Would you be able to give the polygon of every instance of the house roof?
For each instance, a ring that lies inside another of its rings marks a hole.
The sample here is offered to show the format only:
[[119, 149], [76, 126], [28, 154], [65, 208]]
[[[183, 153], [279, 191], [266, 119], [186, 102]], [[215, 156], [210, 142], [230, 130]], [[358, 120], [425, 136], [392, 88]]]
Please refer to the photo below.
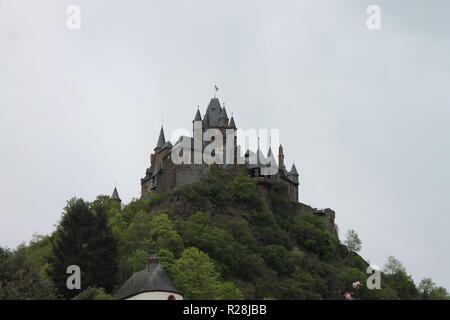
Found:
[[150, 263], [147, 269], [134, 273], [125, 283], [118, 291], [114, 297], [114, 299], [118, 300], [125, 299], [140, 293], [146, 292], [159, 291], [170, 292], [174, 293], [181, 294], [180, 290], [175, 286], [169, 277], [160, 264], [156, 262], [157, 263]]

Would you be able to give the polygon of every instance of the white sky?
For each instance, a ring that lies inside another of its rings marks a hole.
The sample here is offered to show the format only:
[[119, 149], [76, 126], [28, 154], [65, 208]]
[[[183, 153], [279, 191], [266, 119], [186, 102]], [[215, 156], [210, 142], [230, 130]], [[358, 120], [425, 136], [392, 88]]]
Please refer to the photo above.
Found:
[[[450, 183], [449, 85], [450, 81], [450, 24], [448, 20], [450, 1], [325, 0], [265, 1], [160, 0], [156, 1], [52, 0], [0, 0], [0, 201], [0, 245], [12, 247], [29, 240], [34, 232], [51, 233], [67, 200], [74, 196], [92, 200], [99, 194], [110, 194], [116, 182], [122, 199], [126, 202], [139, 195], [139, 182], [148, 166], [149, 154], [155, 145], [163, 113], [167, 137], [176, 128], [190, 128], [198, 104], [204, 113], [215, 83], [220, 87], [219, 98], [226, 103], [228, 113], [234, 112], [237, 126], [245, 128], [279, 128], [288, 166], [294, 161], [300, 174], [300, 200], [315, 207], [329, 207], [335, 210], [342, 237], [347, 229], [356, 229], [363, 241], [362, 255], [373, 264], [384, 265], [387, 255], [394, 255], [403, 262], [416, 281], [426, 276], [450, 289], [448, 245], [450, 241], [450, 205], [448, 199]], [[69, 32], [66, 27], [66, 9], [69, 4], [80, 5], [82, 13], [82, 30]], [[380, 5], [382, 12], [382, 30], [372, 32], [366, 28], [366, 8], [372, 4]]]

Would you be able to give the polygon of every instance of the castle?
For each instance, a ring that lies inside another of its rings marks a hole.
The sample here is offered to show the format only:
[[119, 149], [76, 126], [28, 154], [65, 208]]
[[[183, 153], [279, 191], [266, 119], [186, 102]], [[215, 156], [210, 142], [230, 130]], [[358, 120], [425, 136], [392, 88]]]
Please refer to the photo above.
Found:
[[[166, 140], [162, 125], [154, 152], [150, 156], [150, 166], [146, 171], [145, 177], [141, 179], [141, 197], [153, 192], [166, 192], [176, 187], [200, 181], [206, 177], [209, 165], [203, 161], [197, 163], [193, 159], [203, 159], [203, 155], [208, 147], [207, 141], [202, 140], [209, 132], [220, 132], [224, 139], [223, 144], [228, 146], [221, 151], [223, 158], [230, 156], [233, 160], [224, 164], [220, 164], [221, 168], [230, 172], [236, 174], [243, 168], [256, 179], [263, 190], [267, 190], [275, 182], [281, 182], [287, 186], [289, 200], [298, 201], [299, 175], [294, 163], [289, 171], [285, 168], [283, 147], [279, 145], [278, 160], [277, 162], [270, 146], [266, 157], [260, 149], [258, 137], [258, 147], [255, 153], [249, 150], [242, 157], [240, 152], [241, 148], [237, 143], [237, 129], [234, 117], [228, 118], [226, 109], [220, 103], [218, 98], [213, 97], [210, 102], [203, 117], [198, 109], [192, 122], [193, 126], [193, 137], [183, 136], [174, 144]], [[180, 164], [175, 164], [172, 158], [173, 151], [177, 152], [181, 145], [186, 146], [194, 157]], [[232, 142], [227, 145], [226, 136], [232, 133]], [[275, 172], [267, 175], [268, 167], [276, 168]]]

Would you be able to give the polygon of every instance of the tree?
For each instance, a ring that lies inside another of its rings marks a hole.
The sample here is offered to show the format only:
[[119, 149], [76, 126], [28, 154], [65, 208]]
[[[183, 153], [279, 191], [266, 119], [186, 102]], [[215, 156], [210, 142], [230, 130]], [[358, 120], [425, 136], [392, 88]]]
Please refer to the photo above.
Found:
[[25, 245], [20, 245], [16, 250], [12, 251], [0, 248], [0, 300], [14, 299], [15, 300], [26, 300], [43, 299], [48, 300], [56, 298], [55, 289], [54, 285], [48, 278], [41, 275], [36, 267], [26, 261], [25, 253], [26, 249]]
[[384, 277], [385, 282], [397, 293], [398, 298], [406, 300], [416, 299], [419, 293], [410, 275], [408, 275], [405, 268], [401, 262], [393, 256], [389, 256], [386, 264], [383, 269], [384, 273], [386, 274]]
[[431, 278], [425, 278], [423, 279], [422, 279], [418, 287], [419, 291], [422, 295], [422, 299], [427, 300], [449, 300], [450, 298], [446, 289], [442, 287], [437, 287], [435, 283], [433, 282]]
[[163, 247], [178, 255], [183, 249], [183, 242], [180, 236], [175, 230], [172, 222], [165, 213], [155, 215], [151, 215], [141, 209], [135, 215], [124, 233], [122, 244], [124, 247], [123, 253], [130, 254], [132, 250], [140, 249], [149, 252], [156, 252]]
[[448, 291], [443, 287], [435, 287], [430, 293], [428, 299], [431, 300], [450, 300], [450, 297]]
[[399, 260], [392, 256], [389, 256], [383, 270], [386, 274], [395, 274], [401, 272], [405, 273], [406, 275], [406, 270], [402, 263]]
[[138, 249], [131, 254], [127, 260], [129, 270], [134, 273], [143, 270], [147, 267], [149, 258], [149, 254], [145, 251], [140, 249]]
[[69, 276], [66, 272], [69, 265], [75, 265], [79, 266], [81, 271], [81, 282], [82, 288], [93, 287], [103, 287], [107, 292], [111, 292], [115, 285], [118, 270], [117, 247], [116, 241], [108, 224], [107, 217], [103, 206], [96, 206], [95, 210], [89, 206], [89, 203], [81, 199], [74, 198], [69, 201], [65, 209], [52, 243], [53, 256], [49, 258], [50, 268], [50, 276], [61, 295], [66, 298], [71, 298], [80, 293], [80, 289], [69, 290], [66, 285], [66, 281]]
[[88, 287], [82, 292], [73, 298], [73, 300], [111, 300], [114, 298], [113, 297], [105, 292], [103, 288]]
[[280, 274], [288, 274], [292, 272], [294, 268], [294, 263], [289, 251], [283, 246], [277, 245], [270, 245], [266, 247], [265, 246], [263, 256], [267, 264], [271, 266]]
[[245, 298], [244, 297], [241, 291], [237, 288], [235, 284], [231, 282], [222, 282], [218, 287], [216, 299], [219, 300], [242, 300]]
[[347, 234], [346, 235], [346, 239], [344, 243], [351, 252], [358, 252], [361, 250], [362, 242], [359, 237], [357, 233], [353, 230], [348, 230]]
[[157, 255], [159, 263], [160, 263], [171, 278], [173, 278], [173, 267], [175, 262], [175, 258], [173, 253], [169, 250], [163, 248], [159, 250]]
[[215, 299], [217, 295], [217, 289], [220, 284], [218, 280], [219, 275], [213, 261], [209, 258], [207, 254], [194, 247], [191, 247], [184, 250], [179, 259], [175, 263], [173, 269], [174, 277], [174, 281], [178, 288], [183, 292], [186, 299], [194, 299], [192, 300], [204, 299], [208, 300]]
[[418, 288], [419, 292], [422, 294], [423, 299], [428, 299], [428, 297], [431, 291], [433, 291], [435, 288], [435, 284], [432, 280], [431, 278], [423, 278], [419, 284]]

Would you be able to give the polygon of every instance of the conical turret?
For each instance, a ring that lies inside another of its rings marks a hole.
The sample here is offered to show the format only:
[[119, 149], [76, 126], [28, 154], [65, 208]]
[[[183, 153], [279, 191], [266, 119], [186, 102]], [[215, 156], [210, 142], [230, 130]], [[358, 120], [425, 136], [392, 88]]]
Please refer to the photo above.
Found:
[[193, 121], [193, 122], [198, 121], [202, 121], [202, 119], [199, 109], [197, 109], [197, 111], [195, 115], [195, 117]]
[[225, 107], [223, 107], [221, 111], [220, 115], [218, 119], [219, 125], [219, 127], [224, 128], [228, 127], [228, 119], [229, 121]]
[[119, 207], [121, 207], [121, 204], [122, 202], [118, 194], [117, 188], [115, 187], [112, 194], [110, 198], [118, 203], [119, 203]]
[[235, 124], [234, 117], [232, 116], [229, 123], [228, 127], [232, 129], [236, 130], [237, 128]]
[[163, 126], [161, 126], [161, 128], [157, 144], [154, 150], [159, 150], [163, 147], [166, 142], [164, 132]]

